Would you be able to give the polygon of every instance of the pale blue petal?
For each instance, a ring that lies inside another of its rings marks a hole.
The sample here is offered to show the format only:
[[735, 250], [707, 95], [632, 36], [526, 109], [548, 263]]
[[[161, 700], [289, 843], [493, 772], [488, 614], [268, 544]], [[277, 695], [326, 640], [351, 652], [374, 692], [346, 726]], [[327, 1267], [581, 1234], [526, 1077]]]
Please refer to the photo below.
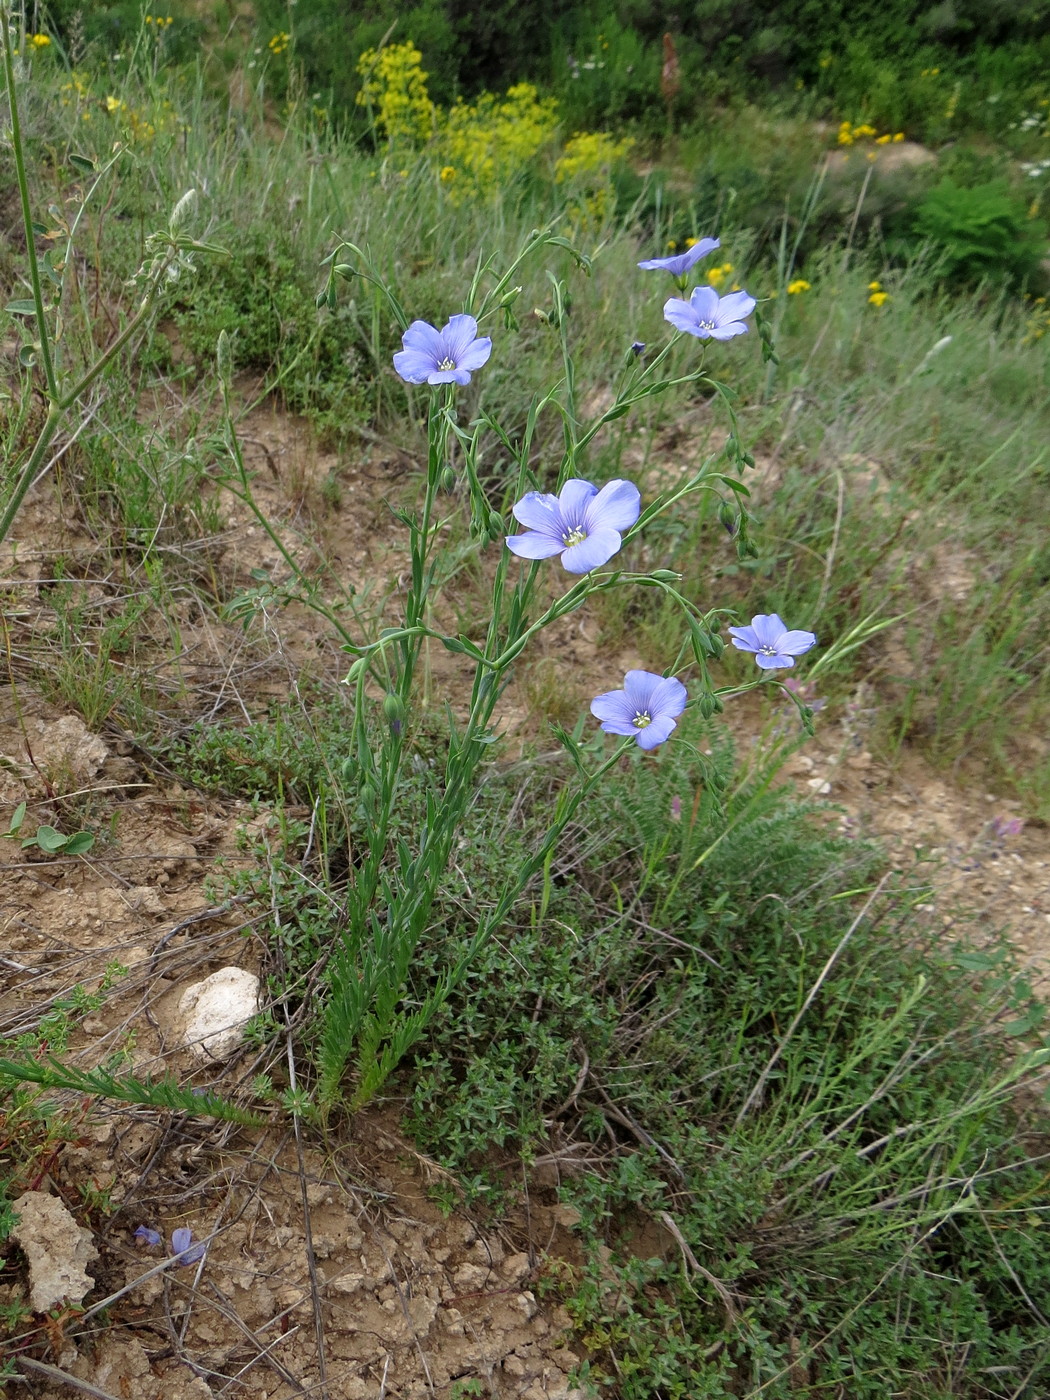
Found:
[[410, 383], [425, 383], [434, 369], [436, 361], [429, 353], [413, 348], [394, 353], [393, 362], [396, 371], [403, 380]]
[[745, 323], [737, 321], [721, 325], [710, 331], [705, 332], [706, 335], [719, 340], [724, 341], [749, 331], [749, 327]]
[[663, 678], [656, 674], [643, 670], [629, 670], [625, 675], [625, 693], [634, 711], [651, 711], [651, 699], [653, 691]]
[[[461, 365], [462, 359], [477, 336], [477, 322], [472, 316], [465, 314], [453, 315], [440, 333], [443, 344], [443, 353], [449, 356], [457, 366]], [[465, 366], [470, 369], [475, 366]]]
[[653, 716], [652, 722], [644, 728], [636, 730], [638, 746], [644, 750], [651, 750], [665, 741], [676, 727], [676, 722], [673, 717], [662, 715]]
[[619, 531], [624, 531], [636, 523], [640, 514], [640, 493], [636, 485], [630, 481], [617, 479], [607, 483], [587, 505], [585, 510], [584, 527], [588, 533], [600, 528], [612, 528]]
[[566, 527], [570, 530], [584, 524], [586, 508], [590, 502], [598, 493], [598, 487], [587, 481], [573, 478], [564, 482], [558, 497], [561, 516]]
[[511, 552], [521, 558], [536, 560], [548, 558], [560, 553], [565, 549], [561, 540], [545, 533], [537, 532], [529, 532], [522, 535], [506, 537], [506, 543]]
[[600, 528], [587, 536], [585, 540], [564, 550], [562, 557], [563, 567], [569, 572], [581, 574], [586, 573], [603, 565], [618, 552], [622, 544], [622, 536], [614, 529]]
[[664, 678], [653, 688], [650, 699], [650, 712], [655, 720], [657, 716], [676, 717], [683, 712], [687, 699], [686, 687], [675, 677]]
[[681, 331], [695, 335], [699, 333], [696, 314], [687, 302], [679, 298], [669, 298], [663, 308], [664, 319]]
[[636, 712], [636, 707], [629, 700], [624, 690], [617, 690], [598, 695], [592, 700], [590, 708], [591, 714], [607, 723], [615, 723], [628, 726], [618, 731], [611, 730], [606, 732], [634, 733], [635, 729], [633, 718]]
[[475, 371], [483, 367], [490, 358], [492, 343], [490, 338], [484, 337], [473, 341], [457, 359], [459, 368], [471, 371]]
[[769, 615], [756, 615], [752, 617], [751, 624], [760, 646], [777, 646], [781, 638], [787, 630], [779, 616], [775, 614]]
[[728, 630], [731, 636], [734, 647], [744, 651], [757, 651], [761, 644], [752, 626], [736, 627], [730, 626]]
[[435, 363], [441, 359], [445, 352], [444, 342], [441, 334], [432, 325], [421, 320], [413, 321], [402, 336], [403, 345], [406, 350], [417, 350], [432, 357]]
[[434, 369], [427, 377], [427, 382], [432, 385], [456, 382], [461, 384], [469, 383], [470, 377], [465, 371], [455, 370], [440, 370]]
[[512, 512], [515, 518], [528, 528], [552, 534], [561, 540], [563, 530], [558, 497], [549, 493], [528, 492], [522, 499], [513, 505]]
[[794, 630], [787, 632], [779, 638], [777, 645], [778, 651], [783, 654], [800, 655], [807, 651], [817, 643], [816, 635], [808, 631]]
[[793, 666], [794, 662], [792, 657], [779, 654], [772, 656], [757, 652], [755, 659], [758, 666], [763, 669], [774, 669]]
[[717, 323], [718, 316], [719, 296], [713, 287], [702, 285], [695, 288], [691, 294], [689, 303], [693, 310], [697, 320]]
[[727, 295], [721, 298], [719, 306], [719, 318], [728, 321], [742, 320], [751, 314], [756, 304], [755, 298], [741, 290]]

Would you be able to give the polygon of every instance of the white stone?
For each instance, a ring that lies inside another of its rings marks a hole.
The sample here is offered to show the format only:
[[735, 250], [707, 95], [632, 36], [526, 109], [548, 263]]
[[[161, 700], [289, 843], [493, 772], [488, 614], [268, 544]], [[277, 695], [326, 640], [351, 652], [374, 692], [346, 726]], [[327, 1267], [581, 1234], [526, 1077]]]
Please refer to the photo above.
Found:
[[45, 1313], [64, 1301], [79, 1303], [95, 1284], [85, 1271], [85, 1265], [97, 1257], [91, 1231], [80, 1227], [61, 1200], [44, 1192], [29, 1190], [13, 1202], [13, 1209], [19, 1218], [11, 1233], [12, 1240], [21, 1247], [27, 1258], [30, 1282], [30, 1305], [36, 1313]]
[[202, 1059], [224, 1059], [232, 1055], [242, 1042], [245, 1023], [258, 1012], [260, 982], [256, 975], [246, 970], [230, 966], [221, 969], [202, 981], [187, 988], [178, 1001], [176, 1030], [181, 1041]]

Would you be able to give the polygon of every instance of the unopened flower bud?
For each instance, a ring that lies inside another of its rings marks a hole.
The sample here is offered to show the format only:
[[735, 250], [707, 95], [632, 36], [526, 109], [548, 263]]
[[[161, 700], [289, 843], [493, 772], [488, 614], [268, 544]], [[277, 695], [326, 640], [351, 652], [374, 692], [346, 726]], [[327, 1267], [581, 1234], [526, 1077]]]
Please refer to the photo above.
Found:
[[502, 517], [498, 512], [493, 511], [489, 513], [488, 526], [488, 532], [490, 540], [494, 542], [504, 535], [504, 523]]
[[335, 274], [345, 280], [351, 280], [356, 274], [356, 269], [351, 265], [343, 263], [334, 265], [333, 270]]
[[391, 724], [400, 724], [405, 718], [405, 706], [399, 695], [389, 692], [383, 699], [383, 711], [386, 718]]
[[646, 348], [646, 343], [638, 341], [632, 343], [630, 349], [630, 353], [639, 358], [644, 352]]
[[669, 583], [680, 581], [682, 575], [674, 571], [666, 569], [654, 570], [649, 576], [655, 581]]
[[718, 510], [719, 521], [731, 536], [735, 536], [739, 528], [739, 518], [737, 513], [730, 502], [723, 500], [720, 504]]
[[366, 812], [370, 812], [374, 809], [377, 794], [375, 789], [371, 784], [366, 782], [360, 788], [358, 792], [358, 798], [361, 805]]
[[228, 386], [231, 380], [233, 364], [230, 337], [224, 328], [219, 334], [216, 351], [217, 369], [220, 380], [223, 384]]
[[451, 465], [446, 464], [442, 470], [440, 482], [442, 490], [450, 494], [455, 489], [456, 479], [455, 473]]
[[357, 766], [354, 759], [349, 757], [344, 760], [340, 771], [342, 782], [349, 787], [354, 781], [357, 775]]
[[714, 714], [723, 712], [723, 705], [719, 697], [712, 693], [708, 692], [701, 696], [699, 702], [698, 707], [703, 718], [710, 719]]
[[356, 684], [363, 671], [366, 669], [367, 662], [365, 657], [360, 657], [352, 664], [343, 680], [342, 684], [351, 685]]

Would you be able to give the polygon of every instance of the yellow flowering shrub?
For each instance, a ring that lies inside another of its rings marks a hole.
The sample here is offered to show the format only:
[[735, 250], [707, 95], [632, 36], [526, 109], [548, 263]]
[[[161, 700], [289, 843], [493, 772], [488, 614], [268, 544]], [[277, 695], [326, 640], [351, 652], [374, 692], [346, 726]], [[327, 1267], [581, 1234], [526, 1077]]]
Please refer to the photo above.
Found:
[[495, 194], [527, 165], [555, 133], [558, 117], [557, 101], [552, 98], [540, 98], [534, 85], [522, 82], [510, 88], [503, 97], [484, 93], [472, 104], [457, 102], [440, 118], [438, 140], [443, 167], [440, 175], [455, 200]]
[[566, 144], [563, 153], [555, 165], [555, 181], [560, 184], [575, 181], [591, 185], [607, 180], [614, 165], [623, 159], [634, 144], [632, 137], [617, 139], [605, 132], [577, 132]]
[[1050, 309], [1045, 296], [1040, 296], [1033, 299], [1025, 322], [1025, 332], [1022, 344], [1026, 345], [1033, 344], [1050, 333]]
[[906, 140], [903, 132], [877, 134], [877, 129], [866, 122], [855, 126], [850, 121], [845, 120], [840, 123], [837, 134], [837, 144], [842, 147], [848, 147], [868, 139], [873, 139], [875, 145], [882, 146], [892, 143], [898, 143]]
[[617, 139], [605, 132], [577, 132], [567, 143], [554, 168], [555, 184], [572, 186], [575, 197], [570, 206], [570, 216], [577, 228], [598, 228], [608, 216], [614, 203], [614, 193], [610, 184], [613, 167], [624, 158], [634, 143], [632, 138]]
[[377, 128], [390, 143], [425, 143], [434, 133], [436, 109], [429, 97], [421, 53], [411, 41], [384, 47], [378, 51], [370, 49], [361, 54], [357, 64], [357, 71], [364, 81], [356, 98], [357, 104], [372, 110]]

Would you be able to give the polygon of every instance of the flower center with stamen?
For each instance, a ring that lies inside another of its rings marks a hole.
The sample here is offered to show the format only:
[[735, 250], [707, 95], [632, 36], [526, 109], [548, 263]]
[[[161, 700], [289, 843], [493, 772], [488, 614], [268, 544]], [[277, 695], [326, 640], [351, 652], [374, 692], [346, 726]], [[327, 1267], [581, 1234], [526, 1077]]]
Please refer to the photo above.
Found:
[[653, 720], [649, 712], [639, 711], [635, 713], [632, 721], [636, 728], [643, 729], [649, 726]]
[[447, 356], [438, 363], [438, 371], [443, 372], [454, 371], [457, 367], [455, 362], [451, 357]]
[[583, 542], [587, 539], [587, 533], [582, 527], [578, 526], [569, 531], [565, 532], [562, 537], [564, 543], [568, 548], [579, 544]]
[[778, 655], [777, 648], [773, 645], [769, 644], [765, 644], [759, 647], [759, 654], [770, 656]]
[[698, 323], [699, 328], [712, 331], [716, 328], [716, 323], [709, 320], [699, 320]]

